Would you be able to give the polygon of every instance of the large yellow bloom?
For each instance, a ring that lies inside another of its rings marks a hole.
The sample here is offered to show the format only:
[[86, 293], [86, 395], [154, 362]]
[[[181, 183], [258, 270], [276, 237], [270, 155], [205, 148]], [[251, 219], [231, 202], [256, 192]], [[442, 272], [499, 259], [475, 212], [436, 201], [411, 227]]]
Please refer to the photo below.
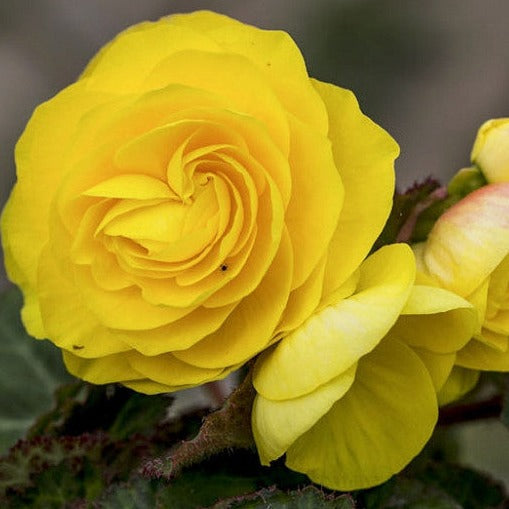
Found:
[[457, 359], [457, 365], [471, 369], [484, 370], [509, 371], [509, 182], [487, 185], [469, 194], [443, 214], [434, 225], [426, 242], [415, 246], [414, 250], [418, 261], [418, 281], [446, 288], [467, 299], [476, 307], [480, 324], [472, 339], [459, 353]]
[[31, 335], [48, 338], [61, 348], [69, 371], [95, 383], [118, 382], [147, 393], [177, 389], [220, 378], [302, 323], [325, 294], [330, 294], [350, 276], [368, 252], [390, 211], [394, 183], [393, 162], [399, 150], [393, 139], [360, 112], [353, 93], [309, 78], [299, 50], [286, 33], [260, 30], [208, 11], [137, 25], [120, 34], [94, 58], [78, 81], [36, 109], [15, 151], [18, 180], [2, 217], [2, 238], [9, 277], [22, 288], [25, 298], [23, 320]]
[[334, 297], [325, 300], [305, 323], [260, 356], [255, 367], [254, 382], [257, 393], [253, 410], [253, 430], [261, 461], [266, 464], [286, 453], [286, 463], [290, 468], [305, 473], [314, 481], [332, 489], [349, 490], [364, 488], [379, 484], [401, 470], [423, 447], [432, 433], [438, 414], [437, 391], [441, 391], [452, 370], [456, 354], [470, 338], [476, 324], [476, 312], [467, 301], [445, 290], [422, 285], [414, 286], [415, 260], [407, 245], [392, 245], [383, 248], [368, 258]]

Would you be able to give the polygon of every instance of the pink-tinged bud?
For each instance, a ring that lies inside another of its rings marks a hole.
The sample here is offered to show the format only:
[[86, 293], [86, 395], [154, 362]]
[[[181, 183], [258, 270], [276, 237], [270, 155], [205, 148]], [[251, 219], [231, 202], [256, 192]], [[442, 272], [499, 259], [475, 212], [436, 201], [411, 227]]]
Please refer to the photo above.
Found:
[[458, 363], [467, 368], [509, 371], [509, 182], [487, 185], [471, 193], [457, 203], [441, 216], [435, 224], [425, 244], [415, 249], [420, 259], [419, 269], [424, 277], [430, 277], [442, 287], [454, 292], [470, 301], [478, 310], [480, 327], [475, 337], [458, 356]]
[[500, 183], [485, 186], [467, 196], [444, 213], [438, 220], [429, 235], [424, 254], [424, 261], [427, 268], [442, 285], [465, 297], [475, 290], [491, 273], [496, 268], [509, 252], [509, 183]]
[[509, 182], [509, 118], [491, 119], [484, 123], [479, 130], [472, 150], [471, 157], [472, 162], [478, 166], [489, 183], [504, 182]]

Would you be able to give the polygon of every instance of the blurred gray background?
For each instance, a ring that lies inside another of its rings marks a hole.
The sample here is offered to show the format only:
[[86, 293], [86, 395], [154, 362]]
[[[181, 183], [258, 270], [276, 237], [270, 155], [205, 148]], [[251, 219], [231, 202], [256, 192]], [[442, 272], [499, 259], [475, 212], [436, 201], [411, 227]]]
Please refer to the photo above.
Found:
[[[505, 0], [114, 0], [0, 0], [0, 208], [5, 203], [14, 180], [13, 150], [15, 143], [35, 106], [73, 81], [96, 51], [122, 29], [133, 23], [173, 13], [205, 8], [224, 13], [260, 27], [284, 29], [292, 35], [305, 55], [310, 75], [354, 90], [364, 111], [388, 130], [400, 144], [402, 152], [397, 164], [398, 186], [403, 189], [418, 179], [431, 175], [445, 179], [468, 162], [470, 149], [478, 127], [487, 118], [509, 115], [509, 2]], [[474, 426], [459, 428], [467, 445], [461, 454], [464, 462], [478, 464], [508, 480], [509, 443], [507, 430], [495, 423], [478, 434]], [[0, 289], [7, 284], [0, 259]]]

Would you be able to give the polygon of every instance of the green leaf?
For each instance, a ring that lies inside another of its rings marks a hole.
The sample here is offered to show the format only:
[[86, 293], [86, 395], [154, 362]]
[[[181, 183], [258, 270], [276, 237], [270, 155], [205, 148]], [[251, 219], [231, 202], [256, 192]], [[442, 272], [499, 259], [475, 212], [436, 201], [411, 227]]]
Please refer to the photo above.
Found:
[[168, 485], [163, 484], [164, 488], [159, 491], [157, 499], [161, 507], [180, 507], [183, 509], [193, 509], [199, 507], [206, 507], [211, 505], [223, 498], [228, 498], [250, 492], [256, 489], [256, 478], [252, 477], [237, 477], [229, 473], [219, 472], [215, 473], [211, 472], [206, 469], [185, 472], [180, 476]]
[[213, 509], [275, 509], [356, 509], [353, 499], [347, 495], [326, 494], [321, 490], [310, 485], [303, 489], [287, 492], [274, 488], [264, 488], [254, 492], [248, 492], [255, 487], [256, 479], [237, 478], [218, 474], [188, 473], [169, 483], [163, 481], [135, 478], [128, 482], [113, 486], [95, 503], [103, 509], [146, 509], [172, 507], [183, 509], [194, 509], [198, 507], [209, 507]]
[[155, 427], [165, 418], [172, 399], [164, 395], [147, 396], [139, 393], [132, 393], [130, 397], [118, 412], [112, 425], [109, 429], [110, 436], [114, 439], [126, 439], [130, 436], [137, 433], [144, 435], [148, 435], [154, 432]]
[[[94, 492], [90, 487], [101, 485], [102, 481], [99, 473], [90, 474], [84, 477], [87, 472], [86, 465], [96, 465], [101, 467], [99, 459], [103, 457], [106, 447], [110, 445], [106, 437], [100, 434], [87, 434], [77, 437], [37, 437], [33, 439], [19, 441], [0, 462], [0, 500], [2, 508], [8, 503], [15, 505], [16, 501], [23, 501], [23, 507], [38, 507], [35, 501], [53, 497], [53, 491], [57, 491], [56, 498], [60, 497], [62, 493], [79, 493], [83, 490]], [[69, 477], [62, 476], [61, 472], [73, 471], [73, 476]], [[39, 507], [52, 507], [47, 501]], [[104, 468], [99, 468], [98, 472], [103, 472]], [[58, 479], [58, 484], [53, 482]], [[95, 496], [100, 493], [96, 491]]]
[[401, 508], [410, 509], [464, 509], [456, 501], [445, 492], [438, 488], [432, 485], [428, 485], [416, 479], [398, 478], [385, 484], [380, 487], [370, 490], [362, 494], [366, 509], [397, 509]]
[[[276, 462], [271, 468], [261, 467], [256, 453], [249, 451], [238, 451], [234, 454], [223, 454], [183, 471], [176, 477], [169, 480], [143, 477], [132, 477], [127, 483], [120, 483], [110, 486], [96, 502], [100, 508], [117, 509], [164, 507], [177, 507], [181, 509], [193, 509], [197, 507], [208, 507], [214, 504], [231, 504], [239, 502], [252, 504], [259, 501], [259, 495], [264, 493], [265, 487], [277, 485], [281, 490], [289, 490], [309, 484], [309, 480], [304, 476], [289, 470], [280, 462]], [[343, 509], [350, 509], [349, 505]], [[140, 505], [135, 505], [131, 500]]]
[[212, 509], [264, 509], [269, 507], [272, 509], [355, 509], [356, 506], [353, 499], [348, 495], [344, 495], [326, 494], [321, 490], [313, 486], [308, 486], [301, 490], [286, 492], [274, 488], [268, 489], [263, 489], [255, 493], [220, 502], [214, 505]]
[[[122, 493], [135, 489], [129, 483], [123, 484], [137, 472], [144, 460], [160, 455], [164, 449], [189, 437], [191, 428], [195, 434], [202, 416], [191, 414], [180, 420], [155, 426], [151, 434], [145, 436], [138, 431], [125, 439], [114, 438], [106, 431], [97, 430], [94, 434], [84, 433], [73, 436], [37, 436], [28, 440], [19, 441], [0, 462], [0, 507], [15, 507], [18, 501], [22, 501], [21, 507], [64, 507], [63, 500], [66, 504], [80, 500], [91, 503], [103, 495], [105, 501], [122, 499]], [[269, 470], [261, 467], [257, 458], [251, 451], [234, 456], [224, 455], [186, 471], [170, 483], [171, 491], [167, 490], [168, 483], [155, 478], [157, 500], [164, 500], [162, 507], [200, 507], [214, 503], [219, 499], [253, 491], [262, 485], [273, 484], [275, 479], [294, 484], [303, 480], [302, 476], [296, 476], [286, 470], [290, 475], [284, 476], [278, 467]], [[151, 491], [144, 488], [144, 496], [149, 502], [148, 507], [153, 507], [149, 497]], [[62, 471], [73, 471], [73, 476], [61, 476]], [[134, 429], [127, 420], [126, 426]], [[52, 482], [60, 478], [62, 482]]]
[[83, 406], [88, 396], [90, 387], [89, 384], [79, 381], [75, 381], [70, 383], [62, 385], [55, 390], [53, 408], [48, 412], [41, 414], [35, 421], [27, 433], [28, 439], [42, 435], [55, 437], [66, 434], [72, 434], [76, 435], [80, 432], [75, 433], [69, 432], [69, 422], [73, 417], [77, 408]]
[[115, 440], [127, 439], [134, 434], [148, 435], [153, 434], [157, 427], [166, 417], [172, 398], [166, 395], [157, 395], [149, 396], [138, 393], [116, 384], [98, 386], [79, 381], [59, 387], [55, 394], [55, 404], [53, 409], [49, 412], [40, 416], [30, 430], [28, 436], [49, 435], [55, 436], [66, 435], [78, 435], [82, 433], [100, 430], [107, 431], [110, 437]]
[[[99, 494], [102, 489], [102, 484], [90, 465], [86, 459], [82, 460], [84, 464], [79, 473], [67, 463], [62, 463], [56, 467], [43, 471], [38, 478], [38, 483], [42, 488], [31, 492], [32, 497], [28, 497], [21, 499], [14, 498], [12, 504], [20, 503], [19, 507], [29, 507], [33, 509], [57, 509], [74, 507], [83, 509], [91, 505], [78, 505], [78, 502], [94, 499]], [[68, 501], [76, 501], [76, 503], [71, 505]], [[92, 482], [88, 481], [92, 478]]]
[[507, 500], [503, 487], [482, 474], [469, 469], [443, 462], [428, 462], [424, 467], [416, 469], [414, 464], [402, 474], [393, 478], [386, 483], [378, 487], [358, 493], [359, 500], [366, 509], [397, 509], [401, 508], [412, 509], [501, 509]]
[[151, 509], [155, 507], [175, 507], [181, 509], [193, 509], [199, 507], [205, 507], [215, 503], [219, 499], [232, 497], [254, 491], [257, 486], [255, 477], [236, 476], [231, 473], [220, 472], [213, 472], [206, 468], [199, 468], [185, 472], [177, 478], [169, 482], [162, 479], [157, 480], [138, 477], [133, 478], [129, 482], [113, 485], [96, 501], [99, 507], [107, 509]]
[[53, 392], [58, 385], [72, 379], [63, 366], [60, 351], [49, 342], [35, 340], [26, 333], [20, 319], [20, 311], [22, 304], [22, 298], [18, 288], [13, 288], [0, 295], [0, 385], [1, 389], [0, 394], [0, 454], [5, 451], [24, 435], [38, 414], [51, 408]]
[[456, 195], [460, 198], [462, 198], [479, 188], [487, 185], [486, 179], [479, 168], [475, 165], [470, 167], [461, 169], [452, 178], [447, 187], [449, 195]]
[[[151, 509], [157, 507], [177, 507], [181, 509], [192, 509], [208, 505], [216, 500], [216, 493], [229, 484], [228, 494], [234, 494], [236, 485], [231, 483], [231, 478], [225, 479], [218, 475], [204, 476], [198, 476], [187, 473], [177, 480], [169, 484], [162, 480], [151, 480], [143, 478], [135, 478], [129, 482], [111, 486], [97, 501], [97, 505], [104, 509]], [[241, 484], [237, 489], [243, 489]]]
[[437, 487], [444, 491], [455, 499], [460, 506], [466, 509], [488, 509], [501, 507], [501, 504], [508, 501], [505, 491], [502, 485], [485, 475], [468, 468], [442, 463], [430, 463], [428, 467], [418, 476], [420, 480], [428, 485]]
[[157, 481], [139, 478], [136, 478], [129, 482], [112, 485], [100, 498], [96, 504], [103, 509], [149, 509], [157, 507], [156, 502], [157, 493], [160, 488], [161, 482]]

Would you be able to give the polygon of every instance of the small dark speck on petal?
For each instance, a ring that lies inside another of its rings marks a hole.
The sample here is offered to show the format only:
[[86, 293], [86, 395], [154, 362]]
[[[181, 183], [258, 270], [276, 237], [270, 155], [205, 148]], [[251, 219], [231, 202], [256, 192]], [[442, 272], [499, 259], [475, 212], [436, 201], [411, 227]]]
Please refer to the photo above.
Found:
[[84, 348], [84, 346], [76, 345], [72, 345], [73, 350], [80, 350]]

